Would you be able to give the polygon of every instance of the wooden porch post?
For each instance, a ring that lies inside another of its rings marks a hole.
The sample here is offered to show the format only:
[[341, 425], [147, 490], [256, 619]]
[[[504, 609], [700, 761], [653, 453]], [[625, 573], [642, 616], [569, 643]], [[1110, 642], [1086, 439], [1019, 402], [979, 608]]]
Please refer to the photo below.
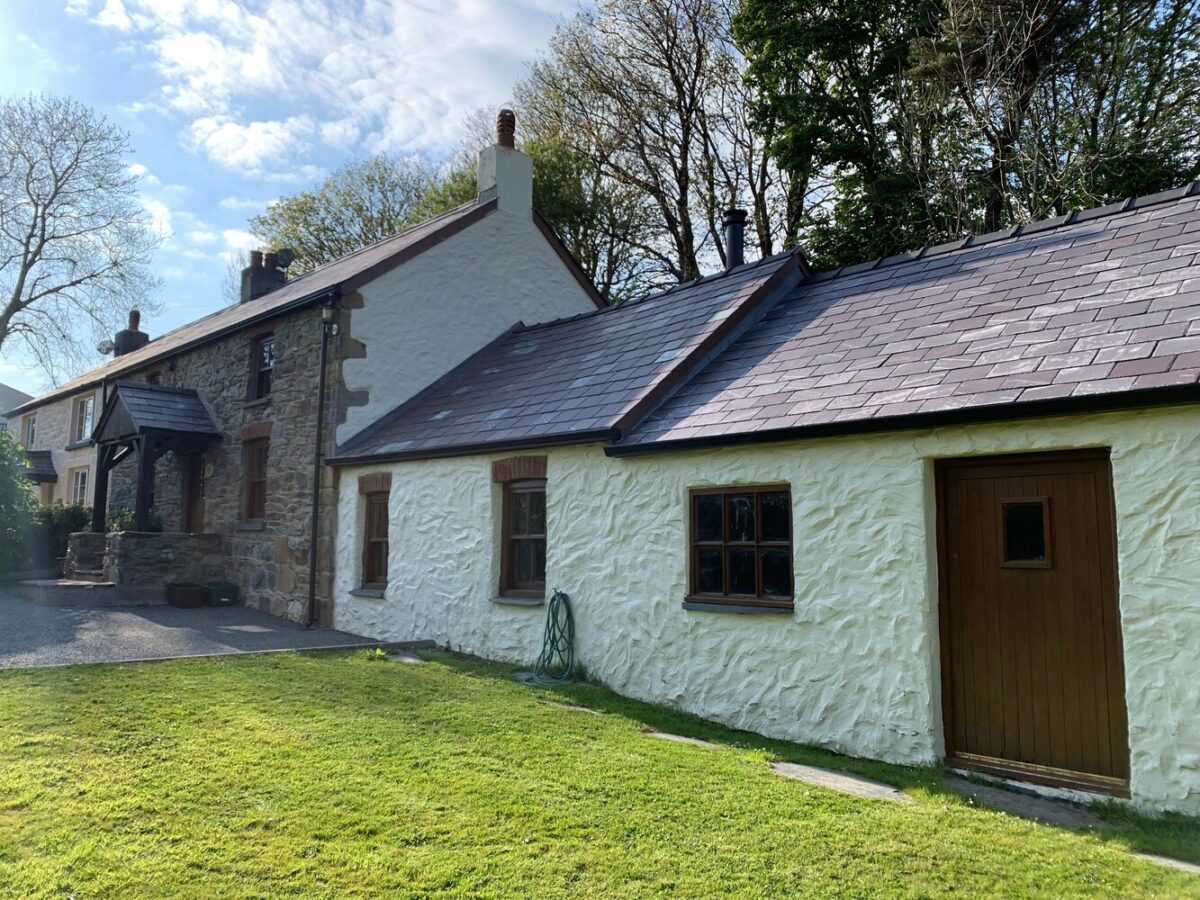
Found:
[[97, 469], [94, 493], [91, 529], [93, 533], [105, 533], [107, 529], [107, 501], [109, 473], [114, 448], [110, 445], [99, 445], [98, 450]]
[[138, 471], [135, 501], [134, 531], [144, 532], [149, 530], [149, 519], [153, 494], [155, 462], [155, 440], [150, 434], [144, 434], [140, 439], [138, 451]]

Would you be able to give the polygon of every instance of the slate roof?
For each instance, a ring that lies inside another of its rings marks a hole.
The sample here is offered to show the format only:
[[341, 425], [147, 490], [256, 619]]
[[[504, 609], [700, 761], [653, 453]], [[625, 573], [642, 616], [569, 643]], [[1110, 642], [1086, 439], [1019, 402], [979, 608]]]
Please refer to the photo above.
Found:
[[434, 455], [510, 445], [546, 444], [614, 438], [719, 344], [725, 334], [739, 326], [771, 292], [802, 265], [798, 254], [785, 253], [736, 268], [728, 274], [706, 277], [641, 300], [535, 326], [518, 325], [420, 393], [348, 441], [332, 461], [381, 456], [391, 458]]
[[6, 412], [19, 406], [24, 404], [33, 399], [31, 396], [8, 385], [0, 383], [0, 417], [4, 416]]
[[812, 431], [883, 430], [955, 414], [1014, 416], [1036, 412], [1126, 405], [1176, 389], [1200, 401], [1200, 346], [1200, 184], [1181, 189], [816, 276], [797, 285], [752, 328], [642, 421], [611, 454], [639, 452], [683, 441], [727, 443], [735, 439], [781, 437]]
[[[121, 381], [116, 384], [92, 436], [97, 440], [106, 440], [154, 431], [219, 438], [220, 434], [202, 400], [194, 389], [182, 389], [131, 381]], [[128, 417], [119, 415], [122, 410]]]
[[22, 471], [26, 478], [35, 483], [52, 483], [57, 482], [58, 477], [53, 464], [51, 450], [25, 450], [24, 455], [28, 463], [28, 467]]
[[495, 200], [483, 203], [473, 200], [447, 212], [299, 276], [249, 302], [232, 305], [158, 337], [137, 350], [115, 358], [13, 410], [10, 415], [109, 380], [204, 341], [319, 299], [336, 287], [371, 277], [378, 267], [387, 267], [415, 255], [496, 209]]

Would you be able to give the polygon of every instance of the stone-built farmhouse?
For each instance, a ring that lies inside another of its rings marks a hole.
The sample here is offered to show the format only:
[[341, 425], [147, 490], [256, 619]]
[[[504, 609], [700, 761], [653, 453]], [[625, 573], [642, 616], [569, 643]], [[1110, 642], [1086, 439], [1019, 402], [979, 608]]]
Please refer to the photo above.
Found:
[[936, 761], [1062, 790], [1129, 798], [1142, 808], [1200, 813], [1200, 327], [1200, 183], [1178, 190], [830, 272], [812, 273], [799, 252], [760, 260], [621, 306], [510, 329], [357, 433], [347, 430], [330, 462], [338, 470], [334, 624], [386, 640], [426, 639], [481, 656], [530, 664], [541, 650], [547, 593], [561, 588], [573, 600], [577, 659], [589, 675], [630, 696], [666, 703], [740, 728], [904, 764]]
[[[298, 620], [330, 621], [335, 474], [319, 461], [373, 420], [434, 381], [520, 320], [536, 322], [595, 309], [600, 302], [592, 285], [532, 207], [532, 161], [513, 148], [511, 114], [501, 117], [499, 143], [480, 154], [478, 200], [296, 278], [287, 279], [276, 253], [255, 253], [243, 274], [242, 301], [151, 341], [136, 316], [116, 338], [114, 359], [10, 412], [45, 500], [92, 504], [95, 532], [104, 532], [108, 516], [125, 510], [138, 533], [156, 525], [171, 533], [218, 535], [223, 571], [198, 573], [182, 539], [140, 540], [96, 537], [88, 564], [118, 583], [147, 568], [147, 559], [128, 559], [133, 547], [143, 557], [159, 544], [174, 573], [234, 581], [246, 603]], [[212, 538], [194, 542], [196, 554], [211, 556]]]

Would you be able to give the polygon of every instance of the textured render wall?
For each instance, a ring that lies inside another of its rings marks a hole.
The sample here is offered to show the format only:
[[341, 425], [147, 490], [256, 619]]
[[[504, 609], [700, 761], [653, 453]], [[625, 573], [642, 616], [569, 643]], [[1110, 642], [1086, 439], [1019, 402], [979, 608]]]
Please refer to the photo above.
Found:
[[[88, 445], [68, 449], [73, 442], [73, 413], [75, 402], [91, 394], [95, 395], [94, 416], [98, 420], [102, 403], [99, 392], [94, 390], [80, 392], [40, 407], [36, 410], [37, 424], [34, 446], [27, 448], [33, 450], [49, 450], [59, 479], [51, 487], [50, 503], [72, 503], [70, 469], [87, 466], [89, 470], [86, 504], [91, 505], [95, 473], [95, 451]], [[23, 444], [25, 436], [25, 423], [28, 415], [14, 417], [8, 424], [12, 434]]]
[[[931, 762], [942, 753], [932, 459], [940, 457], [1111, 446], [1118, 525], [1118, 553], [1134, 800], [1145, 807], [1200, 812], [1200, 685], [1195, 678], [1200, 646], [1200, 413], [1195, 408], [1083, 417], [628, 459], [607, 459], [598, 447], [550, 450], [548, 478], [548, 583], [571, 593], [576, 611], [579, 659], [590, 674], [625, 694], [673, 705], [728, 724], [858, 755], [905, 763]], [[383, 639], [428, 639], [486, 657], [529, 663], [539, 650], [544, 611], [491, 604], [497, 578], [498, 490], [490, 484], [489, 458], [472, 457], [343, 471], [340, 480], [335, 612], [336, 626]], [[791, 617], [685, 612], [687, 490], [700, 485], [789, 481], [794, 505], [796, 610]], [[356, 534], [361, 518], [356, 476], [363, 471], [393, 470], [390, 584], [384, 601], [351, 596], [359, 566]]]
[[532, 324], [596, 309], [593, 303], [528, 216], [500, 209], [359, 290], [365, 306], [351, 313], [350, 336], [366, 344], [366, 357], [343, 362], [342, 376], [349, 391], [369, 391], [368, 403], [348, 410], [346, 421], [336, 431], [339, 444], [437, 379], [519, 321]]

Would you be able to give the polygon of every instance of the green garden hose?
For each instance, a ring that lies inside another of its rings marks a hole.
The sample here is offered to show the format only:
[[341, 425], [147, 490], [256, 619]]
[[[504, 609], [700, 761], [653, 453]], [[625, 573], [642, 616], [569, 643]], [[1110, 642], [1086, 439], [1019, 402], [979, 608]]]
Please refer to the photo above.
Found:
[[556, 589], [549, 600], [543, 647], [537, 662], [532, 680], [536, 683], [551, 683], [569, 681], [574, 669], [574, 624], [568, 594]]

